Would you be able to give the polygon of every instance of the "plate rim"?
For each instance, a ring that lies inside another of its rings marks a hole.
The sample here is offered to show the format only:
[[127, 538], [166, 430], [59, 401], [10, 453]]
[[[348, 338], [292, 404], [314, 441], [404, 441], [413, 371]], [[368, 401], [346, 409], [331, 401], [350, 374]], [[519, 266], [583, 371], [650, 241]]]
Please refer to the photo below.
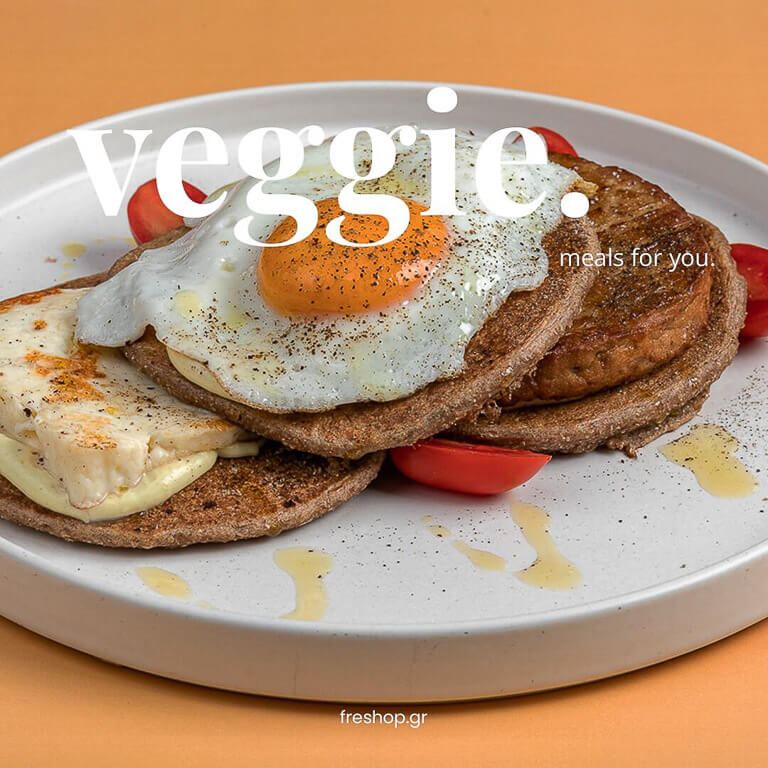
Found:
[[[674, 596], [728, 574], [750, 566], [768, 555], [768, 539], [722, 560], [679, 577], [615, 596], [567, 607], [531, 612], [514, 616], [447, 622], [417, 622], [400, 624], [370, 623], [355, 624], [322, 620], [315, 622], [294, 621], [290, 622], [278, 617], [264, 617], [217, 607], [213, 610], [190, 602], [172, 602], [150, 593], [131, 593], [80, 581], [74, 574], [0, 535], [0, 553], [11, 557], [21, 567], [31, 567], [81, 590], [146, 609], [162, 611], [215, 624], [234, 624], [243, 629], [282, 634], [288, 629], [302, 635], [323, 634], [343, 634], [347, 636], [422, 639], [438, 636], [442, 638], [460, 636], [470, 630], [473, 635], [490, 635], [502, 632], [518, 632], [538, 628], [549, 628], [575, 621], [608, 615], [618, 610], [630, 610], [665, 598]], [[161, 550], [170, 554], [177, 550]]]
[[768, 175], [768, 164], [730, 145], [712, 138], [658, 119], [646, 117], [633, 112], [589, 101], [562, 96], [495, 86], [445, 81], [417, 80], [381, 80], [348, 80], [302, 81], [264, 86], [258, 86], [211, 92], [153, 103], [139, 107], [114, 113], [61, 130], [10, 151], [0, 157], [0, 168], [10, 162], [18, 160], [31, 153], [68, 138], [67, 131], [72, 130], [99, 128], [112, 121], [144, 116], [171, 108], [178, 108], [199, 103], [210, 103], [235, 97], [244, 97], [257, 93], [272, 93], [322, 89], [341, 90], [352, 87], [387, 88], [408, 88], [415, 91], [440, 86], [446, 86], [480, 95], [513, 95], [541, 102], [554, 102], [563, 106], [583, 109], [600, 114], [605, 114], [664, 131], [714, 150], [725, 152], [733, 157], [754, 166]]

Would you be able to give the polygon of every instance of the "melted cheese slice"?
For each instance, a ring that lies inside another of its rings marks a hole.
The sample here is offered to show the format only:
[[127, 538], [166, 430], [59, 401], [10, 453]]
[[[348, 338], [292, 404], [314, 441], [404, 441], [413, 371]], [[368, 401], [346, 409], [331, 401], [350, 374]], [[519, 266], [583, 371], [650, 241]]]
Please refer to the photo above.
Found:
[[88, 510], [104, 502], [110, 494], [137, 486], [147, 473], [193, 454], [215, 451], [236, 441], [242, 433], [237, 427], [205, 410], [181, 403], [131, 365], [118, 351], [78, 345], [74, 340], [76, 304], [88, 289], [67, 290], [51, 289], [0, 302], [0, 432], [32, 449], [40, 458], [41, 465], [66, 494], [70, 506], [80, 510]]
[[216, 462], [218, 454], [214, 451], [199, 452], [164, 464], [151, 470], [132, 488], [121, 489], [108, 495], [101, 503], [90, 509], [78, 509], [71, 504], [63, 488], [41, 465], [40, 456], [27, 446], [0, 434], [0, 473], [26, 496], [39, 505], [55, 512], [87, 522], [112, 520], [146, 510], [161, 504], [208, 471]]
[[166, 352], [170, 362], [179, 374], [192, 383], [211, 393], [228, 400], [248, 405], [246, 401], [237, 398], [227, 391], [223, 387], [216, 377], [206, 365], [166, 346]]
[[233, 400], [232, 396], [221, 385], [212, 372], [208, 369], [206, 365], [174, 350], [166, 347], [166, 350], [169, 360], [174, 367], [184, 378], [206, 390], [221, 397], [229, 400]]
[[233, 459], [257, 456], [260, 452], [265, 440], [260, 438], [253, 440], [245, 440], [225, 447], [218, 450], [218, 454], [220, 458], [229, 459]]

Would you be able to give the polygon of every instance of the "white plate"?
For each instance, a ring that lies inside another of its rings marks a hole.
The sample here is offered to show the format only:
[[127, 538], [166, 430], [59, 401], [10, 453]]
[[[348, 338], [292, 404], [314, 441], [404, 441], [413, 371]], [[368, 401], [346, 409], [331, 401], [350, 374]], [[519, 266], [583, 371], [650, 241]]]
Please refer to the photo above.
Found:
[[[716, 499], [702, 490], [689, 472], [664, 460], [655, 444], [633, 462], [607, 451], [556, 460], [513, 496], [548, 510], [555, 545], [582, 571], [582, 582], [576, 589], [561, 591], [530, 587], [514, 576], [536, 556], [509, 514], [510, 498], [474, 499], [420, 488], [388, 472], [361, 496], [313, 524], [270, 540], [147, 553], [114, 551], [72, 544], [0, 522], [0, 613], [37, 632], [104, 659], [173, 678], [235, 690], [299, 698], [356, 701], [405, 701], [479, 698], [551, 688], [620, 673], [675, 656], [728, 635], [768, 615], [768, 473], [757, 474], [761, 487], [746, 500]], [[250, 128], [266, 125], [295, 127], [318, 122], [330, 131], [345, 126], [415, 122], [472, 127], [481, 133], [509, 125], [548, 125], [562, 131], [587, 158], [623, 165], [662, 185], [689, 209], [716, 222], [732, 240], [768, 243], [766, 166], [723, 145], [647, 119], [575, 101], [498, 89], [458, 85], [459, 109], [445, 117], [434, 117], [424, 106], [429, 83], [372, 83], [311, 84], [230, 92], [149, 107], [91, 124], [111, 128], [153, 128], [153, 140], [136, 171], [136, 181], [153, 175], [153, 153], [170, 131], [195, 124], [216, 128], [232, 146]], [[61, 133], [0, 160], [0, 252], [5, 296], [104, 268], [126, 249], [126, 217], [103, 217], [72, 140]], [[743, 442], [738, 455], [754, 472], [765, 469], [768, 423], [766, 412], [768, 343], [747, 346], [719, 381], [698, 420], [722, 424]], [[330, 604], [322, 621], [302, 622], [279, 618], [294, 606], [292, 580], [273, 563], [274, 550], [298, 545], [323, 549], [335, 559], [325, 583]], [[509, 564], [505, 571], [480, 571], [447, 540], [436, 539], [421, 520], [426, 514], [450, 529], [454, 537], [502, 556]], [[139, 565], [159, 566], [183, 577], [193, 589], [188, 600], [153, 593], [135, 573]], [[189, 180], [210, 190], [233, 177], [233, 169], [190, 169]], [[68, 268], [60, 247], [69, 241], [87, 243], [87, 251]], [[117, 139], [109, 145], [124, 169], [130, 147]]]

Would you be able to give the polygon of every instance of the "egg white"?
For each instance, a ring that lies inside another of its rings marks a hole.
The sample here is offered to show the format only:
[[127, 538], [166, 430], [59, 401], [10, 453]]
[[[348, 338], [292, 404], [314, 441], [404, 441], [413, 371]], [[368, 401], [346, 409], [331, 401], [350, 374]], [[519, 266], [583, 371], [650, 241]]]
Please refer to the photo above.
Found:
[[[574, 172], [552, 163], [542, 166], [504, 165], [505, 190], [513, 199], [527, 203], [543, 190], [547, 196], [534, 214], [513, 221], [486, 212], [476, 193], [473, 164], [481, 141], [468, 132], [456, 132], [456, 201], [464, 215], [444, 219], [452, 240], [450, 252], [427, 282], [409, 299], [381, 311], [339, 316], [300, 317], [279, 315], [263, 301], [258, 289], [257, 271], [262, 249], [241, 244], [232, 234], [236, 221], [250, 214], [245, 200], [253, 179], [245, 179], [230, 189], [224, 206], [170, 246], [145, 251], [141, 258], [106, 282], [90, 291], [79, 304], [77, 334], [80, 341], [103, 346], [121, 346], [140, 337], [150, 324], [160, 340], [171, 349], [205, 364], [232, 399], [271, 411], [319, 411], [354, 402], [387, 401], [407, 396], [431, 382], [460, 373], [468, 342], [513, 291], [536, 288], [547, 275], [548, 260], [541, 241], [561, 220], [560, 199], [578, 177]], [[385, 178], [357, 185], [358, 192], [387, 192], [429, 206], [429, 143], [422, 135], [412, 147], [399, 148], [396, 166]], [[266, 192], [299, 194], [315, 201], [336, 196], [347, 182], [330, 167], [327, 143], [307, 150], [304, 168], [296, 177], [266, 184]], [[254, 239], [266, 240], [282, 217], [255, 215], [249, 231]], [[362, 141], [357, 151], [359, 165], [371, 158], [368, 147]], [[519, 156], [515, 149], [506, 151], [506, 160]]]

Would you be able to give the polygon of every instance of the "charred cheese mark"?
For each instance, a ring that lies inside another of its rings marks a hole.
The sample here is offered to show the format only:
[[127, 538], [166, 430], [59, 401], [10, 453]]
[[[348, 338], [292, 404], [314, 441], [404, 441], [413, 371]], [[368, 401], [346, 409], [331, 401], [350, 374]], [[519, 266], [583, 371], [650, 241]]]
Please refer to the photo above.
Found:
[[6, 313], [15, 307], [36, 304], [42, 301], [45, 297], [61, 293], [61, 289], [57, 288], [50, 288], [32, 292], [4, 300], [0, 304], [0, 314]]
[[71, 403], [79, 401], [103, 399], [103, 395], [91, 382], [97, 379], [105, 379], [105, 374], [99, 370], [97, 353], [80, 347], [71, 358], [60, 357], [43, 353], [37, 350], [30, 350], [25, 357], [26, 362], [34, 366], [33, 370], [36, 375], [50, 379], [52, 390], [45, 398], [46, 402], [52, 403], [56, 402]]
[[46, 328], [47, 328], [47, 322], [42, 319], [38, 319], [33, 322], [33, 329], [36, 330], [42, 330]]
[[81, 448], [100, 450], [111, 450], [117, 447], [117, 441], [104, 433], [104, 428], [109, 426], [111, 422], [109, 417], [85, 414], [73, 413], [67, 415], [67, 424], [77, 446]]

